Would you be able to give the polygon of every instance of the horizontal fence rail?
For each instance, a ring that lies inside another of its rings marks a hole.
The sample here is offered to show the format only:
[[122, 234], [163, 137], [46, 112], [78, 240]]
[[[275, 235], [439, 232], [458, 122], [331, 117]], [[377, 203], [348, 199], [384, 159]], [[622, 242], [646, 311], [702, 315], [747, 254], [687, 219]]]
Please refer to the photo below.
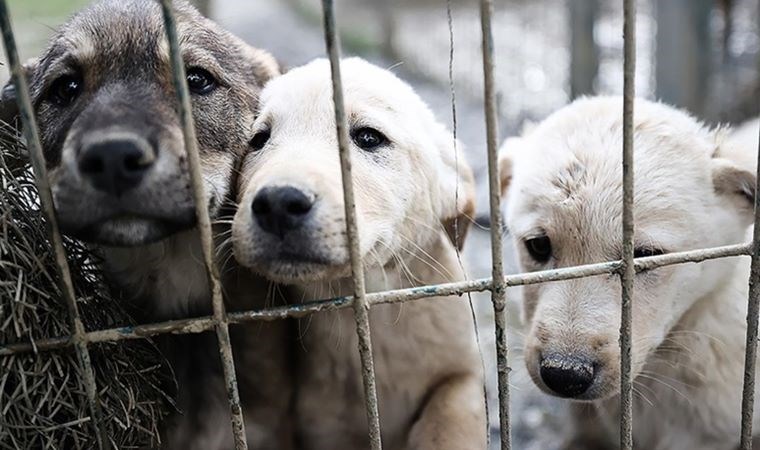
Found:
[[[140, 339], [169, 334], [195, 334], [211, 330], [214, 326], [213, 317], [205, 317], [168, 321], [144, 325], [114, 328], [85, 333], [84, 338], [88, 343], [96, 343]], [[365, 294], [370, 305], [393, 304], [440, 296], [460, 296], [467, 293], [488, 291], [492, 289], [492, 277], [480, 279]], [[353, 296], [335, 298], [308, 302], [302, 304], [228, 313], [229, 324], [239, 324], [262, 321], [272, 321], [293, 318], [303, 318], [313, 314], [347, 308], [353, 306]], [[741, 244], [667, 254], [635, 259], [634, 268], [639, 273], [678, 264], [695, 263], [731, 257], [751, 256], [753, 247], [751, 243]], [[504, 286], [515, 287], [619, 273], [622, 262], [618, 260], [580, 266], [510, 275], [504, 276]], [[71, 345], [71, 337], [65, 336], [7, 345], [0, 348], [0, 356], [61, 349]]]
[[[5, 0], [0, 0], [0, 26], [18, 100], [21, 118], [43, 210], [48, 222], [51, 242], [60, 275], [62, 296], [69, 309], [72, 325], [71, 335], [11, 344], [0, 347], [0, 357], [75, 348], [82, 371], [95, 435], [100, 449], [109, 449], [109, 441], [104, 435], [93, 368], [88, 353], [89, 344], [142, 339], [171, 334], [190, 334], [212, 331], [216, 332], [231, 413], [235, 449], [244, 450], [247, 444], [228, 325], [306, 317], [327, 311], [353, 307], [359, 344], [370, 443], [373, 450], [382, 449], [380, 423], [369, 321], [370, 307], [442, 296], [461, 296], [466, 293], [490, 291], [495, 317], [501, 444], [501, 449], [511, 449], [506, 313], [506, 288], [605, 275], [620, 277], [622, 288], [622, 310], [620, 334], [621, 356], [621, 401], [620, 444], [622, 449], [632, 449], [631, 357], [633, 281], [635, 274], [679, 264], [696, 263], [730, 257], [748, 256], [752, 257], [742, 408], [741, 449], [751, 449], [760, 283], [760, 196], [755, 196], [755, 224], [752, 243], [686, 251], [637, 259], [633, 258], [633, 114], [635, 74], [635, 0], [623, 0], [624, 30], [623, 249], [623, 259], [560, 269], [505, 275], [502, 260], [502, 224], [498, 164], [498, 123], [494, 77], [494, 54], [491, 18], [493, 13], [493, 0], [480, 0], [490, 211], [491, 219], [492, 275], [488, 278], [372, 293], [366, 292], [351, 174], [351, 156], [340, 69], [340, 49], [333, 0], [322, 0], [326, 49], [331, 65], [333, 96], [345, 206], [346, 225], [350, 252], [354, 295], [279, 307], [228, 313], [225, 308], [218, 269], [214, 260], [212, 229], [206, 202], [190, 99], [171, 0], [160, 0], [169, 44], [171, 63], [189, 166], [204, 260], [210, 285], [213, 314], [209, 316], [86, 332], [80, 317], [60, 232], [57, 225], [52, 197], [28, 86], [19, 60]], [[760, 163], [757, 188], [760, 192]]]

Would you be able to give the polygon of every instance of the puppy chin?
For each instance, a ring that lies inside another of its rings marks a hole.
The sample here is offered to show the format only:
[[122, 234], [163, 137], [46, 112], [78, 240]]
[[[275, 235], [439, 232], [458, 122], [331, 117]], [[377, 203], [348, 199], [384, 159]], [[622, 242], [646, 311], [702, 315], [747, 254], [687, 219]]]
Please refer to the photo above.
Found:
[[195, 220], [167, 221], [162, 220], [127, 217], [117, 217], [83, 227], [72, 227], [62, 224], [62, 230], [67, 234], [89, 243], [114, 247], [133, 247], [155, 243], [181, 231], [185, 231], [195, 226]]
[[261, 266], [258, 272], [265, 277], [275, 282], [283, 284], [299, 284], [332, 280], [344, 277], [349, 270], [344, 267], [338, 267], [315, 263], [310, 263], [286, 261], [271, 261], [270, 263]]
[[236, 260], [242, 265], [272, 281], [283, 284], [295, 284], [336, 280], [350, 275], [350, 262], [345, 258], [336, 258], [331, 255], [326, 255], [306, 249], [295, 252], [278, 248], [272, 248], [266, 245], [258, 244], [245, 245], [235, 241], [233, 248]]

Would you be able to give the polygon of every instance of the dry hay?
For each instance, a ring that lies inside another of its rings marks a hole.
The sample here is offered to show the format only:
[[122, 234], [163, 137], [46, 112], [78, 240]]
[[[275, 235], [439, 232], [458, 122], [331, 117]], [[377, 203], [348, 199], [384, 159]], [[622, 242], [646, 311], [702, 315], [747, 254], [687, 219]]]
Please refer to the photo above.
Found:
[[[70, 317], [60, 292], [55, 261], [40, 211], [36, 187], [25, 158], [19, 155], [23, 148], [16, 130], [0, 122], [0, 345], [70, 335]], [[74, 350], [55, 351], [0, 357], [0, 449], [97, 449], [82, 376]], [[167, 366], [155, 346], [146, 340], [124, 343], [108, 343], [90, 346], [90, 351], [97, 383], [105, 433], [113, 448], [137, 448], [156, 443], [158, 424], [169, 409], [171, 402], [161, 389], [171, 380]], [[128, 325], [130, 320], [110, 294], [97, 267], [97, 257], [80, 242], [66, 238], [65, 244], [82, 319], [88, 330]]]

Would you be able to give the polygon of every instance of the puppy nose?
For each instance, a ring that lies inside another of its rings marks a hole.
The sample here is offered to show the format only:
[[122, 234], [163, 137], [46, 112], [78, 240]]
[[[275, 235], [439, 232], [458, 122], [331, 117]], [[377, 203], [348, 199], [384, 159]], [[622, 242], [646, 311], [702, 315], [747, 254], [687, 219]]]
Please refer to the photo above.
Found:
[[275, 188], [263, 188], [256, 195], [252, 204], [253, 215], [261, 228], [265, 231], [283, 238], [286, 233], [300, 227], [308, 216], [313, 207], [313, 199], [302, 191], [292, 187], [277, 187]]
[[83, 148], [79, 157], [78, 164], [80, 174], [97, 189], [101, 191], [115, 196], [119, 196], [138, 185], [152, 165], [155, 158], [151, 151], [135, 141], [127, 139], [115, 139], [99, 141], [88, 145]]
[[569, 398], [580, 396], [588, 390], [594, 382], [595, 376], [595, 369], [593, 364], [586, 359], [569, 356], [565, 356], [553, 355], [554, 356], [542, 357], [540, 364], [540, 376], [546, 386], [559, 396]]

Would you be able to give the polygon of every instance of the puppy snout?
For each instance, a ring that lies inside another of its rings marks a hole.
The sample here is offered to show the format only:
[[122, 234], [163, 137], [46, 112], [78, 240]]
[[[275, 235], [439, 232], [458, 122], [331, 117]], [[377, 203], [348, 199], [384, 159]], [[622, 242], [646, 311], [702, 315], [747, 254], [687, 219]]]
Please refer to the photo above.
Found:
[[91, 143], [82, 148], [78, 161], [78, 167], [82, 177], [98, 190], [117, 197], [139, 185], [145, 175], [152, 166], [155, 159], [155, 155], [149, 146], [134, 139], [118, 138], [120, 139], [107, 139]]
[[252, 204], [252, 212], [256, 221], [265, 232], [273, 234], [282, 239], [286, 233], [300, 228], [309, 216], [312, 210], [315, 197], [293, 187], [287, 186], [285, 187], [267, 187], [260, 190], [255, 197]]
[[594, 381], [596, 373], [595, 367], [593, 363], [586, 359], [573, 356], [559, 355], [551, 355], [546, 357], [542, 357], [540, 364], [540, 376], [546, 386], [553, 392], [562, 397], [570, 398], [577, 397], [585, 393], [592, 385]]

